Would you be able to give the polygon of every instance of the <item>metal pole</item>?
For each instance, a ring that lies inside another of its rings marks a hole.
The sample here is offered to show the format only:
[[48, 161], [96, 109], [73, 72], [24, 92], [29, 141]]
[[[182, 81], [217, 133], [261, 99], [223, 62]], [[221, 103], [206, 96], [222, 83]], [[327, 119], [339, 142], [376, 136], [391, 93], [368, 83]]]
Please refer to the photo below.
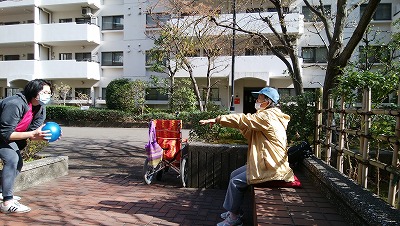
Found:
[[235, 111], [234, 100], [234, 77], [235, 59], [235, 40], [236, 30], [235, 32], [236, 26], [236, 0], [233, 0], [232, 6], [233, 14], [233, 22], [232, 41], [232, 56], [231, 75], [231, 100], [230, 111], [233, 112]]

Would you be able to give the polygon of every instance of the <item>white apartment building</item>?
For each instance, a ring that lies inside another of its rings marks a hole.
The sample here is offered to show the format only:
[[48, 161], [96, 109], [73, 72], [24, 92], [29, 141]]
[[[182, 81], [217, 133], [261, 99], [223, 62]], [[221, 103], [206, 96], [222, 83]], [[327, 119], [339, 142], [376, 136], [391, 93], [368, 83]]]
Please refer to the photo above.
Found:
[[[150, 71], [146, 60], [146, 52], [154, 46], [149, 34], [158, 30], [148, 10], [154, 3], [144, 0], [4, 0], [0, 2], [0, 97], [9, 96], [21, 90], [28, 81], [38, 78], [49, 80], [54, 84], [69, 84], [72, 88], [69, 103], [76, 103], [75, 97], [78, 92], [90, 95], [90, 104], [100, 106], [105, 104], [105, 89], [110, 82], [117, 78], [139, 79], [148, 81], [151, 75], [164, 76]], [[257, 91], [265, 86], [277, 87], [282, 95], [294, 94], [292, 82], [286, 71], [285, 64], [259, 43], [254, 42], [252, 47], [235, 54], [234, 93], [235, 112], [253, 112], [254, 99], [251, 95], [251, 91]], [[309, 22], [311, 14], [302, 1], [298, 0], [292, 2], [287, 8], [287, 23], [290, 34], [297, 38], [299, 59], [302, 69], [303, 84], [305, 88], [318, 88], [323, 85], [326, 65], [326, 49], [322, 40], [315, 32], [314, 23]], [[378, 8], [373, 21], [374, 29], [380, 30], [380, 40], [389, 40], [391, 32], [398, 32], [392, 27], [392, 22], [400, 17], [400, 2], [396, 0], [383, 0]], [[212, 90], [212, 98], [215, 103], [227, 108], [231, 105], [231, 54], [220, 57], [219, 61], [226, 64], [225, 69], [212, 76], [213, 81], [219, 80]], [[205, 87], [206, 81], [204, 62], [205, 58], [200, 55], [189, 58], [195, 66], [194, 74], [200, 87]], [[240, 10], [236, 12], [237, 21], [243, 22], [250, 13], [255, 11], [272, 15], [276, 14], [272, 6], [254, 7], [257, 1], [252, 1], [247, 10]], [[149, 106], [161, 107], [167, 105], [167, 100], [153, 90], [146, 101]], [[362, 7], [353, 11], [345, 31], [347, 37], [351, 35], [360, 16]], [[226, 1], [226, 8], [221, 9], [221, 17], [232, 18], [231, 1]], [[325, 0], [325, 7], [334, 15], [337, 1]], [[188, 77], [187, 71], [178, 71], [177, 77]], [[273, 35], [271, 30], [263, 29], [264, 35]], [[158, 9], [158, 13], [169, 13], [162, 10]]]

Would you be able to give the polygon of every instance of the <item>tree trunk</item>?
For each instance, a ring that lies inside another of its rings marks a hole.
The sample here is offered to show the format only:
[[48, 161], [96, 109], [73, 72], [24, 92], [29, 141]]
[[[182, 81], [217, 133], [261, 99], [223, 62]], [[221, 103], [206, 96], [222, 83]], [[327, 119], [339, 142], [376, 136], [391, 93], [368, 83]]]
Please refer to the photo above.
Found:
[[293, 69], [292, 80], [295, 92], [295, 95], [300, 95], [304, 93], [303, 83], [301, 73], [298, 57], [294, 56], [291, 60], [293, 65]]
[[337, 77], [343, 74], [342, 69], [347, 66], [349, 60], [354, 50], [358, 45], [371, 20], [380, 1], [380, 0], [369, 1], [369, 2], [364, 11], [364, 12], [359, 21], [359, 23], [353, 33], [345, 47], [343, 47], [343, 33], [346, 19], [348, 15], [347, 13], [346, 6], [347, 1], [343, 0], [339, 0], [338, 3], [335, 27], [330, 44], [328, 54], [328, 62], [326, 74], [324, 83], [323, 98], [323, 105], [325, 109], [327, 106], [327, 99], [332, 90], [336, 87]]
[[[175, 77], [176, 76], [172, 75], [170, 77], [170, 84], [169, 97], [173, 97], [173, 95], [175, 87]], [[173, 102], [171, 101], [169, 101], [170, 104], [169, 105], [170, 109], [173, 109], [173, 107], [171, 103]]]
[[185, 59], [184, 63], [187, 68], [187, 70], [189, 74], [192, 81], [195, 93], [198, 101], [199, 109], [202, 113], [204, 110], [198, 85], [196, 80], [193, 74], [193, 71], [189, 63]]

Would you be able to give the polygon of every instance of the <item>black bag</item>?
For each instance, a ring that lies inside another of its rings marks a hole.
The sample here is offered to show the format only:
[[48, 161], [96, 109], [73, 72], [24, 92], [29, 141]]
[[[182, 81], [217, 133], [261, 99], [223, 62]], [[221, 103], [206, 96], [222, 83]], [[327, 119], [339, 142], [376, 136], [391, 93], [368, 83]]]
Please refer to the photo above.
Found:
[[295, 146], [290, 147], [288, 150], [288, 161], [291, 166], [295, 166], [299, 163], [304, 159], [311, 156], [313, 154], [312, 149], [310, 145], [307, 141], [304, 141], [299, 144]]

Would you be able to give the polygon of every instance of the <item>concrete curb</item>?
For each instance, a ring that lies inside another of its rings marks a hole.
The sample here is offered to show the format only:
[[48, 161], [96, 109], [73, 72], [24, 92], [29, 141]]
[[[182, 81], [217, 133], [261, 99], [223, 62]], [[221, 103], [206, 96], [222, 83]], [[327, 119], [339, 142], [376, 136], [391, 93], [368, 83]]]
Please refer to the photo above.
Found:
[[392, 225], [400, 225], [400, 211], [394, 208], [374, 194], [357, 184], [352, 180], [339, 172], [334, 168], [314, 156], [306, 159], [303, 162], [304, 171], [314, 183], [327, 197], [334, 205], [338, 207], [338, 211], [350, 222], [354, 222], [354, 225], [379, 225], [383, 226]]
[[26, 189], [39, 184], [50, 181], [54, 179], [68, 174], [68, 156], [44, 156], [44, 158], [37, 160], [31, 162], [25, 163], [19, 175], [16, 180], [14, 190], [15, 191], [25, 190]]

